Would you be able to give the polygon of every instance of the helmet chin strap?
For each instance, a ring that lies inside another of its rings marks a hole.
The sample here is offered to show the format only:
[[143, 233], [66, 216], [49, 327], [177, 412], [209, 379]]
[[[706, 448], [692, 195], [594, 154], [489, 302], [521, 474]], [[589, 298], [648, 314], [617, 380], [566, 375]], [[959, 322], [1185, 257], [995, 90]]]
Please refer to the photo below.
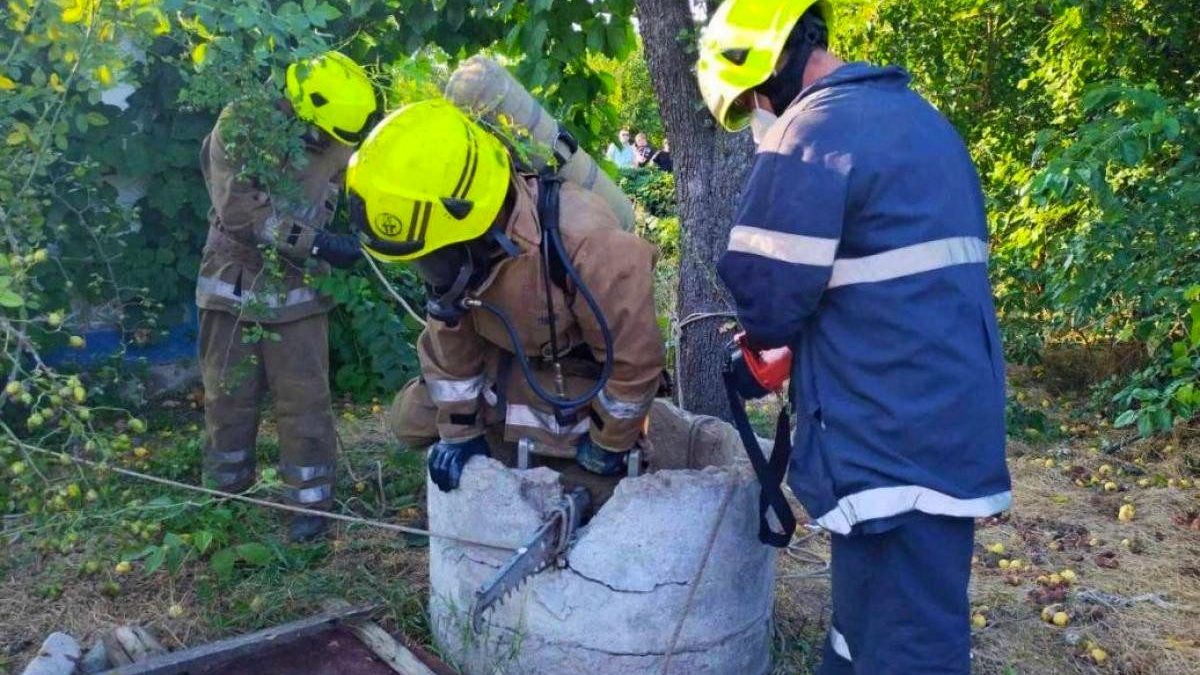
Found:
[[429, 317], [447, 324], [450, 328], [456, 326], [467, 311], [463, 301], [468, 286], [474, 274], [474, 264], [472, 259], [469, 255], [459, 270], [455, 280], [445, 291], [438, 293], [432, 286], [427, 285], [428, 298], [426, 304], [426, 310]]
[[[487, 238], [494, 246], [487, 246], [487, 250], [480, 246], [467, 246], [463, 262], [458, 271], [453, 282], [442, 291], [427, 283], [427, 294], [426, 311], [430, 317], [453, 327], [469, 310], [465, 303], [466, 293], [482, 281], [489, 274], [495, 263], [495, 254], [497, 247], [508, 257], [520, 256], [520, 249], [500, 228], [494, 228]], [[482, 264], [477, 266], [476, 257], [481, 259]]]

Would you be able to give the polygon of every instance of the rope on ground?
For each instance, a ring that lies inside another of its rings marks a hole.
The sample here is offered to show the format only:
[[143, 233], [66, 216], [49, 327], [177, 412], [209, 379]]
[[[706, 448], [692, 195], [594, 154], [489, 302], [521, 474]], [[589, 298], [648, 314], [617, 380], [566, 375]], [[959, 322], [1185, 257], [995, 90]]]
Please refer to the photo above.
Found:
[[1084, 589], [1076, 594], [1076, 598], [1082, 601], [1105, 605], [1113, 609], [1121, 607], [1129, 607], [1138, 603], [1147, 602], [1161, 609], [1174, 609], [1175, 605], [1166, 601], [1160, 593], [1150, 593], [1129, 597], [1106, 593], [1095, 589]]
[[106, 464], [60, 452], [51, 451], [35, 446], [23, 444], [26, 449], [51, 457], [65, 458], [79, 465], [89, 467], [100, 472], [108, 471], [124, 476], [165, 486], [218, 498], [243, 502], [265, 508], [318, 517], [377, 528], [392, 532], [439, 539], [456, 543], [510, 552], [518, 550], [516, 546], [477, 541], [417, 528], [369, 519], [289, 505], [189, 484]]
[[427, 321], [417, 313], [405, 299], [398, 293], [371, 256], [364, 251], [363, 256], [367, 261], [376, 276], [390, 294], [407, 312], [416, 322], [422, 326], [427, 326]]
[[733, 495], [735, 484], [731, 481], [724, 491], [715, 521], [709, 535], [701, 562], [690, 584], [689, 589], [681, 615], [673, 633], [669, 647], [665, 653], [662, 674], [668, 675], [671, 661], [676, 650], [677, 644], [690, 611], [700, 583], [706, 570], [718, 535]]

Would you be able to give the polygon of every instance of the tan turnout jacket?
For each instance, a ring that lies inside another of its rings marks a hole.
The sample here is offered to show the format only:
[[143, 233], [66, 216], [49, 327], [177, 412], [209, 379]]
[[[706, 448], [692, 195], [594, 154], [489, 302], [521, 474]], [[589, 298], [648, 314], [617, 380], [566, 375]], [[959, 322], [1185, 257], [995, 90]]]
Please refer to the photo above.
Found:
[[[336, 142], [308, 152], [308, 163], [294, 174], [301, 191], [299, 206], [288, 206], [255, 185], [237, 178], [239, 168], [231, 162], [221, 136], [222, 120], [203, 141], [201, 152], [201, 167], [212, 204], [209, 216], [210, 226], [197, 280], [196, 303], [202, 309], [226, 311], [248, 322], [285, 323], [330, 310], [333, 300], [319, 294], [305, 282], [306, 275], [326, 275], [330, 267], [322, 261], [310, 259], [315, 233], [327, 225], [335, 212], [341, 185], [342, 173], [354, 149]], [[264, 270], [262, 246], [279, 250], [283, 278], [273, 278], [269, 268]]]
[[[614, 343], [612, 377], [602, 392], [574, 420], [558, 421], [551, 407], [531, 392], [513, 354], [510, 338], [496, 316], [475, 308], [454, 328], [432, 321], [417, 344], [423, 378], [437, 410], [437, 430], [443, 440], [464, 440], [484, 434], [484, 426], [504, 417], [506, 441], [514, 442], [526, 437], [539, 442], [542, 454], [570, 457], [581, 434], [589, 433], [596, 444], [613, 451], [629, 450], [641, 435], [647, 413], [659, 386], [664, 362], [664, 343], [657, 324], [653, 291], [654, 246], [634, 235], [620, 230], [614, 214], [601, 198], [568, 182], [561, 188], [561, 229], [567, 254], [607, 317]], [[537, 179], [520, 175], [515, 181], [517, 198], [506, 231], [521, 250], [520, 256], [501, 261], [475, 296], [508, 312], [530, 360], [537, 361], [539, 382], [550, 392], [555, 392], [553, 374], [540, 356], [549, 352], [549, 325], [540, 254], [541, 232], [537, 216]], [[595, 360], [571, 358], [564, 361], [568, 392], [573, 398], [591, 389], [606, 355], [598, 323], [583, 298], [569, 281], [567, 292], [551, 284], [560, 352], [590, 353]]]

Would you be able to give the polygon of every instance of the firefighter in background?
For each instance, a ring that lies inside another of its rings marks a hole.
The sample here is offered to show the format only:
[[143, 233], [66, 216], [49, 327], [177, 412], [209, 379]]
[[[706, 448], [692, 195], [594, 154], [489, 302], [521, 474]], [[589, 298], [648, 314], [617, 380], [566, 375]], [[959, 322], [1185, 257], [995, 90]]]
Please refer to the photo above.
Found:
[[966, 673], [970, 672], [969, 583], [975, 518], [997, 514], [1012, 504], [1005, 458], [1004, 362], [987, 270], [987, 222], [979, 180], [966, 147], [948, 121], [908, 86], [909, 76], [899, 68], [843, 63], [826, 50], [831, 6], [810, 0], [727, 0], [713, 16], [702, 39], [698, 75], [704, 99], [720, 123], [732, 131], [750, 125], [759, 148], [719, 272], [735, 300], [742, 325], [757, 348], [789, 346], [794, 354], [791, 391], [798, 421], [788, 482], [815, 522], [832, 533], [832, 621], [821, 673]]
[[[656, 320], [653, 290], [654, 247], [643, 239], [621, 230], [612, 211], [601, 198], [571, 183], [561, 184], [518, 172], [502, 143], [445, 100], [413, 104], [390, 115], [373, 132], [352, 160], [347, 175], [351, 214], [363, 233], [367, 253], [384, 262], [410, 262], [427, 284], [429, 324], [417, 342], [422, 375], [398, 394], [388, 417], [391, 430], [408, 447], [428, 446], [431, 479], [444, 491], [456, 489], [464, 466], [476, 454], [511, 460], [512, 443], [527, 440], [572, 482], [571, 476], [619, 477], [625, 471], [628, 452], [638, 443], [664, 367], [664, 345]], [[502, 430], [504, 443], [487, 441], [488, 430]], [[574, 405], [557, 405], [546, 400], [574, 400]]]
[[[226, 151], [222, 131], [231, 108], [227, 108], [201, 147], [201, 166], [211, 201], [210, 226], [197, 281], [196, 300], [200, 310], [199, 355], [205, 391], [206, 440], [204, 447], [205, 477], [214, 486], [230, 492], [242, 492], [256, 481], [255, 453], [260, 404], [268, 391], [273, 395], [281, 454], [280, 473], [286, 484], [289, 504], [326, 511], [332, 506], [336, 461], [336, 442], [328, 378], [327, 314], [334, 303], [307, 284], [308, 277], [327, 273], [330, 266], [351, 267], [361, 255], [357, 237], [325, 232], [335, 210], [345, 166], [379, 109], [374, 87], [361, 67], [343, 54], [332, 52], [288, 68], [282, 110], [307, 123], [305, 165], [288, 173], [299, 189], [299, 196], [286, 202], [237, 177], [241, 170]], [[297, 542], [323, 534], [327, 519], [314, 516], [294, 516], [289, 523], [289, 537]], [[274, 270], [264, 269], [264, 248], [278, 251], [283, 270], [282, 280], [272, 278]], [[246, 330], [260, 325], [275, 336], [251, 342]]]

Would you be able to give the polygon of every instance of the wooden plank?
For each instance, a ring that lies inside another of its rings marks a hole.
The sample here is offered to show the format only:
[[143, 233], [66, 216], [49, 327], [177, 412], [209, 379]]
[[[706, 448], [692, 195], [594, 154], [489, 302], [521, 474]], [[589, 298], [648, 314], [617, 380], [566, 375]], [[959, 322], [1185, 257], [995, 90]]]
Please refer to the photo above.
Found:
[[[400, 675], [438, 675], [414, 654], [398, 642], [385, 630], [373, 621], [356, 621], [349, 624], [350, 630], [386, 664]], [[334, 611], [351, 606], [345, 600], [334, 598], [322, 602], [323, 609]]]
[[333, 627], [358, 619], [366, 618], [378, 610], [379, 606], [359, 606], [333, 611], [244, 635], [177, 652], [160, 655], [141, 662], [125, 665], [110, 672], [111, 675], [179, 675], [201, 667], [210, 667], [249, 654], [324, 632]]

